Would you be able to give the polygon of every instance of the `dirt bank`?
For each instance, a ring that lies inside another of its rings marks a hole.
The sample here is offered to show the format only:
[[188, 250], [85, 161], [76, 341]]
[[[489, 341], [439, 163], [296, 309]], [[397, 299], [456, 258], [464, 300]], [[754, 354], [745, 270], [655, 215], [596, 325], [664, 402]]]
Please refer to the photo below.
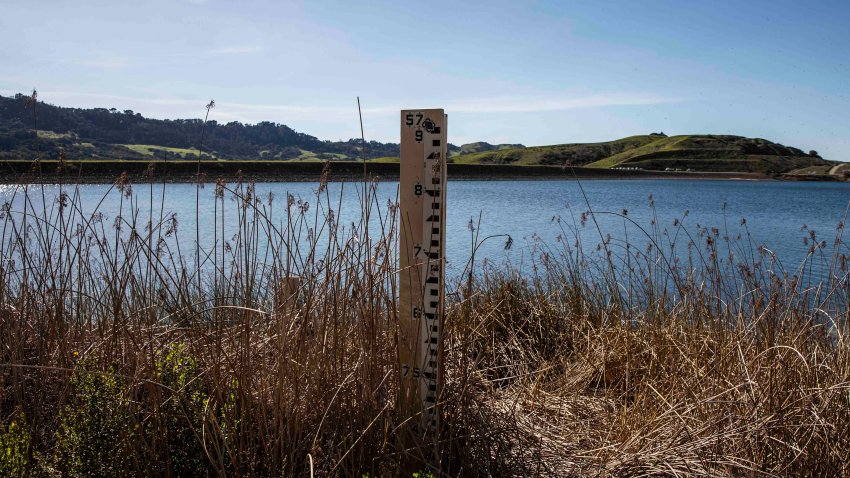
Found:
[[[27, 161], [5, 161], [0, 170], [0, 181], [6, 183], [41, 182], [112, 183], [125, 172], [133, 183], [156, 182], [194, 182], [198, 171], [198, 163], [190, 161], [79, 161], [67, 162], [62, 165], [55, 161], [43, 161], [39, 164]], [[589, 168], [565, 168], [553, 166], [527, 166], [448, 164], [448, 176], [455, 180], [503, 180], [536, 179], [542, 180], [573, 179], [736, 179], [757, 180], [772, 179], [767, 175], [755, 173], [728, 173], [674, 172], [635, 170], [631, 171]], [[204, 181], [213, 182], [220, 178], [230, 182], [240, 179], [259, 182], [280, 181], [318, 181], [324, 170], [323, 162], [222, 161], [205, 161], [200, 166], [201, 177]], [[376, 180], [398, 181], [399, 165], [395, 163], [365, 163], [346, 161], [328, 163], [328, 181], [346, 181], [361, 180], [365, 175]]]

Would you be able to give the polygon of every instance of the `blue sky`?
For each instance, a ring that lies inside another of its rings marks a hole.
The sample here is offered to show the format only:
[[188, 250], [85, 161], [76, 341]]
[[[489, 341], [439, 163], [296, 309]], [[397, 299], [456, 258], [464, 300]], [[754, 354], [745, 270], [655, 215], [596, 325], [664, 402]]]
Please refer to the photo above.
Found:
[[443, 106], [449, 114], [449, 140], [457, 144], [480, 140], [533, 145], [597, 141], [657, 131], [669, 134], [706, 133], [757, 136], [819, 152], [828, 159], [850, 161], [850, 2], [826, 1], [669, 2], [661, 1], [566, 2], [510, 1], [466, 2], [420, 1], [261, 2], [212, 0], [62, 1], [0, 0], [0, 95], [39, 89], [39, 99], [59, 105], [129, 109], [157, 118], [200, 117], [209, 98], [217, 101], [211, 117], [220, 122], [273, 120], [321, 138], [334, 140], [360, 136], [355, 97], [361, 96], [367, 139], [398, 142], [398, 109]]

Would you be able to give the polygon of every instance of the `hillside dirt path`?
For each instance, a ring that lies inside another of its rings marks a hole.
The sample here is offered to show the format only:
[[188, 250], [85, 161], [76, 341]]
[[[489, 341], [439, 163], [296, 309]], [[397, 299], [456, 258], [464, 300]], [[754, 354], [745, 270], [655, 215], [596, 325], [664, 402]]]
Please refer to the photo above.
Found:
[[828, 173], [830, 175], [837, 175], [838, 171], [838, 169], [844, 165], [844, 163], [839, 163], [831, 168]]

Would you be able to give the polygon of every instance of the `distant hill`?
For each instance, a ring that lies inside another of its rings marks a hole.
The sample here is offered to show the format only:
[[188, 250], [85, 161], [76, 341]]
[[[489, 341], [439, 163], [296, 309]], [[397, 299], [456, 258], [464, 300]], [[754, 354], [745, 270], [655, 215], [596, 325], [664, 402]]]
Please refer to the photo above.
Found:
[[799, 149], [762, 139], [728, 135], [695, 135], [667, 136], [662, 133], [655, 133], [648, 135], [639, 135], [602, 143], [582, 143], [506, 149], [465, 154], [452, 158], [457, 163], [480, 164], [554, 165], [599, 168], [631, 168], [647, 170], [685, 170], [719, 172], [754, 172], [772, 174], [826, 174], [837, 163], [823, 159], [814, 151], [807, 153]]
[[687, 168], [704, 171], [740, 171], [774, 173], [784, 173], [807, 167], [832, 165], [813, 151], [806, 153], [799, 149], [762, 139], [728, 135], [681, 135], [679, 136], [665, 137], [639, 147], [629, 149], [590, 164], [587, 166], [604, 168], [619, 167], [636, 167], [644, 169], [662, 170], [668, 168], [680, 169]]
[[521, 149], [526, 147], [521, 144], [501, 144], [495, 145], [485, 142], [475, 142], [461, 145], [458, 154], [469, 154], [474, 153], [508, 149]]
[[657, 139], [655, 135], [640, 135], [602, 143], [580, 143], [545, 146], [509, 148], [472, 153], [459, 156], [453, 159], [457, 163], [480, 164], [509, 164], [532, 165], [562, 165], [583, 166], [621, 152], [653, 142]]
[[[68, 159], [186, 159], [197, 158], [197, 149], [203, 132], [203, 155], [212, 159], [279, 159], [322, 160], [355, 159], [361, 156], [361, 139], [334, 142], [320, 140], [316, 137], [294, 131], [286, 125], [269, 122], [253, 124], [208, 122], [205, 129], [201, 119], [162, 120], [147, 118], [130, 110], [121, 111], [103, 108], [85, 109], [60, 107], [40, 102], [35, 109], [30, 105], [28, 96], [19, 94], [12, 97], [0, 97], [0, 159], [34, 158], [37, 150], [44, 159], [56, 159], [62, 149]], [[366, 143], [366, 157], [399, 155], [399, 144], [373, 142]], [[34, 133], [36, 125], [39, 132], [38, 139]]]
[[[253, 124], [208, 122], [205, 128], [202, 119], [159, 120], [147, 118], [130, 110], [65, 108], [39, 102], [34, 110], [27, 96], [19, 94], [12, 97], [0, 97], [0, 160], [34, 159], [37, 154], [44, 159], [57, 159], [62, 151], [68, 160], [85, 159], [138, 160], [162, 159], [195, 160], [203, 132], [203, 159], [246, 160], [299, 160], [304, 161], [361, 159], [361, 141], [357, 139], [332, 142], [294, 131], [286, 125], [269, 122]], [[533, 165], [723, 172], [754, 172], [772, 174], [812, 175], [845, 174], [846, 168], [836, 167], [837, 163], [823, 159], [814, 151], [807, 152], [763, 139], [726, 135], [694, 135], [668, 136], [662, 132], [597, 143], [578, 143], [528, 147], [518, 144], [467, 143], [461, 146], [448, 145], [451, 162], [462, 164]], [[366, 144], [366, 157], [377, 162], [398, 162], [399, 144], [371, 141]]]

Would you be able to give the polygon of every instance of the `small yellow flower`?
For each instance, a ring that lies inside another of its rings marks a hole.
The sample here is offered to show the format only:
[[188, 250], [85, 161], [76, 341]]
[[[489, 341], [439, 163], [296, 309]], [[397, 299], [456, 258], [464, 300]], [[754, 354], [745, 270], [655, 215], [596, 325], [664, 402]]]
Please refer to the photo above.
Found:
[[78, 351], [74, 351], [73, 353], [74, 357], [78, 357], [79, 356], [79, 352]]

